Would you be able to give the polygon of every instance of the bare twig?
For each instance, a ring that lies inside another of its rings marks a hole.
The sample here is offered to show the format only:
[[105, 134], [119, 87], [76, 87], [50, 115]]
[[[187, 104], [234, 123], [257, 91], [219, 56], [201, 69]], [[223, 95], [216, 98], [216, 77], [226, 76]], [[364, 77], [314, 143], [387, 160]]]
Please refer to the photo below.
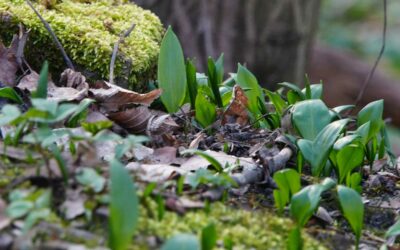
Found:
[[131, 33], [135, 27], [137, 25], [134, 23], [133, 22], [131, 26], [128, 30], [121, 34], [121, 35], [119, 39], [115, 44], [114, 46], [110, 64], [110, 69], [109, 80], [110, 84], [113, 84], [114, 78], [114, 70], [116, 58], [118, 51], [120, 43], [122, 43], [126, 37], [128, 37]]
[[355, 105], [357, 106], [361, 100], [370, 82], [371, 78], [372, 78], [384, 52], [386, 44], [387, 23], [387, 0], [383, 0], [384, 8], [384, 17], [383, 28], [382, 41], [382, 45], [378, 56], [371, 70], [367, 76], [360, 91], [356, 100]]
[[44, 19], [40, 14], [34, 7], [30, 1], [28, 0], [26, 0], [26, 2], [35, 13], [41, 21], [46, 29], [48, 31], [56, 45], [61, 52], [67, 66], [69, 68], [73, 70], [75, 70], [74, 66], [72, 62], [66, 53], [62, 45], [53, 31], [50, 26]]

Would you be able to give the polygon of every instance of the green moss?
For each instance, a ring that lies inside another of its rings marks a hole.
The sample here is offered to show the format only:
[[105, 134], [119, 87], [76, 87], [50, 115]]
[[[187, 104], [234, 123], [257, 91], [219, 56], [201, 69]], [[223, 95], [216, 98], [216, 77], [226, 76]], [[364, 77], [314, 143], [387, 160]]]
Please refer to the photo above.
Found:
[[[158, 18], [150, 12], [130, 3], [116, 4], [111, 0], [93, 0], [89, 1], [75, 0], [63, 0], [53, 4], [50, 8], [38, 3], [34, 4], [37, 9], [48, 22], [63, 45], [67, 53], [75, 63], [84, 69], [97, 74], [103, 78], [108, 79], [110, 59], [113, 47], [121, 33], [125, 31], [135, 22], [136, 26], [131, 34], [120, 47], [119, 57], [117, 61], [115, 70], [117, 81], [137, 89], [140, 82], [141, 84], [154, 74], [163, 28]], [[31, 30], [29, 42], [25, 53], [28, 57], [28, 61], [38, 68], [45, 58], [50, 61], [54, 71], [58, 73], [66, 67], [61, 56], [43, 25], [24, 0], [0, 0], [0, 39], [8, 41], [18, 32], [17, 23], [22, 22], [26, 28]]]
[[[144, 236], [157, 236], [163, 239], [167, 239], [178, 233], [192, 233], [199, 236], [202, 229], [210, 223], [216, 224], [219, 242], [223, 242], [224, 238], [233, 240], [234, 249], [286, 249], [286, 243], [289, 232], [294, 226], [291, 220], [279, 217], [268, 212], [262, 211], [247, 211], [230, 208], [220, 203], [211, 204], [211, 211], [208, 215], [205, 211], [200, 210], [189, 212], [182, 217], [172, 212], [167, 212], [162, 220], [152, 219], [143, 209], [140, 217], [139, 228], [137, 235]], [[326, 249], [321, 244], [311, 238], [304, 233], [305, 245], [304, 249]], [[135, 249], [145, 249], [145, 243], [140, 244], [137, 240]], [[151, 210], [156, 212], [156, 207], [152, 207]]]

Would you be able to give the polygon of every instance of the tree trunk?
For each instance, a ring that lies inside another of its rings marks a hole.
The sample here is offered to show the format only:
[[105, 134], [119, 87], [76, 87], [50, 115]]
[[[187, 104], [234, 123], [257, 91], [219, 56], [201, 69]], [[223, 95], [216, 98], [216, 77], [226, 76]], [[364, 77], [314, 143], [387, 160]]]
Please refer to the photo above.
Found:
[[255, 73], [263, 86], [270, 87], [278, 82], [285, 81], [300, 83], [303, 79], [310, 46], [314, 31], [317, 25], [320, 0], [134, 0], [138, 4], [155, 12], [166, 25], [171, 25], [180, 38], [187, 56], [196, 58], [200, 70], [204, 70], [208, 56], [218, 57], [220, 52], [224, 53], [226, 67], [228, 71], [236, 71], [236, 62], [245, 63], [250, 70]]

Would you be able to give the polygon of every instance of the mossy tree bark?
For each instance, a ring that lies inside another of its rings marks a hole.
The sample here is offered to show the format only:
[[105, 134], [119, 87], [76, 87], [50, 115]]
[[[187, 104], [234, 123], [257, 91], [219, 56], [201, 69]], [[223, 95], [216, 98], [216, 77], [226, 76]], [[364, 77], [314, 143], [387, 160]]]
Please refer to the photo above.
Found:
[[197, 58], [197, 62], [203, 70], [208, 56], [218, 57], [219, 53], [224, 52], [227, 69], [231, 71], [235, 70], [237, 62], [245, 63], [257, 76], [262, 84], [269, 87], [278, 82], [285, 81], [300, 82], [304, 79], [305, 68], [314, 31], [317, 25], [320, 0], [203, 0], [199, 1], [193, 0], [134, 0], [138, 4], [155, 12], [166, 25], [172, 25], [182, 42], [187, 56]]

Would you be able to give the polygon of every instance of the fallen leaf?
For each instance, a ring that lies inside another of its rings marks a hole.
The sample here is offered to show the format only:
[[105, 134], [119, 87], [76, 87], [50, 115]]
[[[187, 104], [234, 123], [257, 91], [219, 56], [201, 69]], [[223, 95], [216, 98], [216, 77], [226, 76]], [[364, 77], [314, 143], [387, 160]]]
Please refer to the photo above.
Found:
[[168, 147], [164, 147], [155, 149], [153, 154], [151, 158], [152, 161], [164, 164], [168, 164], [175, 163], [176, 159], [177, 150], [175, 147], [171, 147], [167, 146]]
[[165, 164], [140, 164], [136, 162], [131, 162], [125, 167], [129, 170], [135, 173], [141, 181], [161, 183], [166, 181], [172, 178], [176, 174], [184, 175], [188, 172], [183, 169], [178, 167], [172, 166]]
[[[80, 73], [74, 71], [70, 69], [66, 69], [61, 75], [61, 83], [65, 84], [65, 87], [57, 87], [54, 83], [49, 76], [48, 83], [48, 99], [49, 99], [61, 102], [64, 101], [80, 101], [87, 97], [89, 87], [84, 76]], [[21, 89], [25, 89], [31, 92], [36, 90], [39, 80], [39, 76], [36, 72], [32, 71], [31, 73], [23, 77], [17, 86]]]
[[11, 219], [6, 216], [6, 204], [4, 200], [0, 198], [0, 233], [4, 229], [10, 225], [11, 221]]
[[0, 83], [6, 86], [10, 86], [11, 87], [15, 86], [16, 73], [18, 69], [17, 57], [16, 56], [18, 48], [19, 41], [19, 37], [15, 34], [9, 48], [6, 48], [3, 43], [0, 42]]
[[240, 86], [236, 84], [233, 89], [232, 98], [227, 108], [224, 112], [222, 116], [222, 125], [223, 125], [227, 123], [237, 123], [243, 126], [247, 124], [248, 124], [249, 119], [247, 110], [248, 100], [248, 99], [243, 90]]
[[149, 110], [146, 106], [138, 106], [140, 107], [133, 108], [123, 111], [117, 112], [113, 112], [108, 114], [108, 118], [127, 130], [129, 132], [135, 134], [145, 134], [150, 118], [153, 116]]
[[146, 94], [142, 94], [122, 88], [104, 81], [98, 81], [89, 91], [93, 98], [101, 105], [105, 108], [107, 112], [115, 111], [119, 111], [121, 108], [136, 104], [148, 106], [156, 99], [161, 96], [162, 90], [160, 89], [156, 89]]
[[[254, 166], [255, 164], [253, 160], [251, 158], [237, 157], [230, 155], [228, 155], [222, 152], [219, 152], [207, 150], [205, 153], [214, 158], [223, 166], [228, 165], [226, 164], [231, 165], [238, 163], [240, 166], [245, 167]], [[194, 155], [181, 165], [181, 169], [187, 171], [193, 171], [197, 170], [201, 168], [206, 168], [210, 165], [211, 165], [209, 161], [208, 161], [202, 157], [197, 155]]]

